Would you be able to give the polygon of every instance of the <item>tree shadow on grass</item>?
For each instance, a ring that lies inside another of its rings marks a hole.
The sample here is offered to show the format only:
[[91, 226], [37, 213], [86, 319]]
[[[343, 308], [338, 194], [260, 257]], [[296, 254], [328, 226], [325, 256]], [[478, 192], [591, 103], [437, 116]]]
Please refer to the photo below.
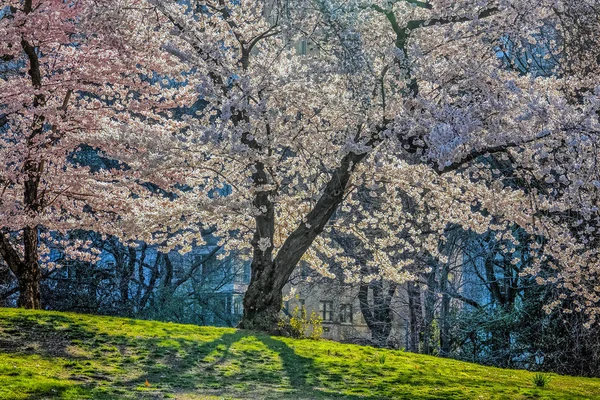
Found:
[[10, 345], [11, 350], [0, 348], [0, 352], [24, 356], [37, 355], [54, 364], [54, 370], [31, 369], [38, 376], [46, 376], [65, 380], [63, 385], [48, 382], [48, 386], [33, 385], [27, 389], [29, 398], [60, 398], [72, 393], [97, 399], [126, 399], [153, 398], [170, 395], [191, 397], [204, 394], [236, 398], [307, 399], [342, 398], [350, 399], [387, 398], [364, 382], [353, 381], [346, 386], [347, 377], [342, 371], [329, 368], [329, 364], [306, 355], [302, 356], [281, 339], [247, 331], [232, 331], [224, 333], [215, 330], [189, 327], [160, 325], [159, 329], [138, 321], [105, 321], [108, 325], [102, 329], [76, 317], [50, 314], [5, 316], [0, 319], [0, 342]]
[[366, 394], [356, 395], [326, 389], [327, 384], [322, 382], [322, 378], [327, 377], [328, 379], [341, 380], [341, 377], [328, 371], [317, 365], [312, 358], [302, 356], [297, 354], [294, 349], [278, 338], [261, 335], [257, 338], [274, 352], [278, 354], [282, 362], [283, 368], [288, 377], [289, 381], [294, 393], [294, 398], [309, 399], [333, 398], [356, 399], [383, 398], [380, 396], [374, 396]]
[[53, 315], [49, 316], [30, 316], [18, 315], [0, 319], [4, 334], [0, 340], [0, 351], [9, 353], [16, 352], [27, 354], [37, 354], [48, 357], [78, 358], [78, 356], [69, 352], [69, 346], [76, 340], [89, 340], [95, 337], [94, 333], [85, 329], [69, 317]]
[[[42, 385], [29, 385], [24, 389], [30, 399], [67, 397], [69, 393], [97, 399], [132, 399], [184, 394], [200, 394], [221, 395], [245, 398], [284, 398], [307, 399], [343, 397], [349, 399], [369, 398], [325, 391], [319, 379], [328, 372], [317, 369], [313, 359], [299, 355], [283, 341], [264, 335], [246, 331], [234, 331], [204, 340], [201, 333], [192, 340], [184, 336], [196, 334], [194, 328], [163, 326], [155, 332], [144, 332], [144, 326], [134, 321], [117, 321], [114, 333], [106, 329], [99, 330], [79, 317], [39, 313], [41, 314], [1, 316], [0, 321], [0, 352], [26, 357], [39, 356], [52, 363], [53, 369], [30, 369], [34, 380], [37, 373], [52, 379], [64, 379], [60, 384], [55, 381]], [[141, 336], [135, 336], [134, 329], [141, 329]], [[110, 319], [106, 324], [115, 324]]]
[[301, 393], [312, 389], [315, 385], [315, 376], [310, 372], [314, 370], [314, 363], [312, 359], [298, 355], [288, 345], [281, 341], [268, 336], [260, 335], [257, 338], [272, 351], [276, 353], [281, 358], [282, 365], [292, 387]]
[[[9, 354], [8, 371], [13, 371], [13, 360], [21, 357], [19, 376], [26, 380], [29, 372], [32, 380], [48, 377], [48, 386], [31, 385], [20, 394], [29, 395], [31, 399], [68, 397], [70, 392], [83, 395], [69, 398], [122, 399], [154, 398], [168, 396], [196, 398], [203, 394], [233, 398], [310, 399], [339, 398], [353, 399], [418, 398], [464, 398], [457, 390], [479, 382], [459, 376], [435, 376], [425, 368], [410, 368], [417, 360], [407, 361], [412, 365], [387, 375], [385, 365], [348, 359], [342, 350], [331, 350], [325, 345], [314, 342], [315, 352], [311, 353], [313, 342], [304, 341], [288, 345], [286, 340], [246, 331], [221, 331], [215, 329], [114, 319], [88, 321], [85, 317], [41, 314], [0, 316], [0, 353]], [[45, 364], [38, 368], [32, 364], [35, 357], [43, 357]], [[432, 394], [431, 385], [440, 386], [439, 391]], [[63, 378], [64, 387], [55, 382]], [[358, 348], [351, 351], [366, 352]]]
[[242, 331], [226, 333], [214, 340], [199, 343], [182, 339], [167, 339], [173, 344], [165, 348], [159, 344], [166, 338], [148, 339], [135, 339], [128, 345], [149, 349], [140, 367], [140, 375], [120, 382], [117, 386], [143, 392], [158, 394], [188, 393], [247, 398], [273, 398], [316, 399], [329, 398], [366, 399], [371, 396], [355, 396], [348, 394], [329, 392], [319, 388], [318, 376], [322, 375], [324, 371], [317, 371], [312, 359], [298, 355], [285, 343], [269, 336]]

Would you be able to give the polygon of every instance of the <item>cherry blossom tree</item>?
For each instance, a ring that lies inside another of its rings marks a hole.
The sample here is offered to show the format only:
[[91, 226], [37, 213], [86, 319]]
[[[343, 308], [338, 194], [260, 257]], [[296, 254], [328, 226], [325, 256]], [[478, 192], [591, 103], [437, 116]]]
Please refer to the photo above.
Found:
[[[226, 249], [246, 250], [252, 264], [252, 279], [244, 301], [243, 328], [270, 330], [277, 325], [283, 288], [301, 259], [327, 276], [326, 260], [334, 259], [346, 268], [346, 280], [366, 282], [375, 278], [398, 283], [412, 278], [419, 259], [448, 257], [439, 251], [448, 226], [455, 225], [478, 232], [518, 225], [530, 234], [541, 236], [539, 261], [523, 273], [533, 274], [548, 264], [592, 318], [598, 310], [597, 203], [598, 61], [582, 56], [587, 43], [593, 43], [598, 14], [592, 1], [550, 0], [529, 1], [295, 0], [113, 1], [101, 2], [13, 1], [0, 22], [0, 33], [9, 39], [0, 46], [2, 59], [11, 66], [0, 83], [0, 107], [4, 129], [2, 151], [1, 255], [22, 282], [22, 305], [37, 307], [35, 283], [39, 269], [39, 229], [64, 231], [78, 226], [136, 240], [154, 241], [183, 252], [202, 241], [202, 229], [213, 229]], [[76, 160], [82, 143], [119, 163], [116, 168], [93, 171]], [[358, 239], [369, 259], [357, 262], [328, 233], [332, 230]], [[359, 192], [378, 199], [376, 207], [369, 207]], [[360, 271], [377, 271], [377, 278]]]
[[[143, 136], [157, 135], [174, 127], [160, 112], [177, 104], [173, 92], [152, 82], [153, 77], [167, 72], [176, 79], [176, 66], [160, 48], [162, 33], [156, 28], [159, 16], [142, 1], [91, 1], [26, 0], [3, 2], [0, 11], [0, 57], [2, 64], [0, 71], [0, 256], [19, 281], [19, 306], [40, 309], [39, 283], [42, 267], [54, 268], [47, 260], [47, 241], [56, 237], [51, 232], [64, 233], [71, 229], [86, 229], [123, 236], [129, 229], [124, 217], [139, 214], [152, 195], [140, 182], [134, 171], [121, 164], [93, 169], [89, 161], [90, 154], [98, 159], [111, 159], [113, 155], [133, 151], [119, 135], [121, 125], [136, 130]], [[95, 258], [88, 243], [63, 243], [70, 257]]]
[[[445, 258], [438, 250], [446, 227], [452, 223], [477, 232], [517, 224], [529, 232], [547, 237], [539, 263], [554, 262], [561, 271], [571, 271], [571, 283], [582, 268], [593, 275], [590, 252], [573, 231], [556, 220], [558, 213], [586, 211], [585, 216], [597, 219], [597, 208], [592, 207], [593, 180], [583, 180], [584, 192], [570, 184], [543, 194], [536, 186], [552, 184], [550, 176], [572, 164], [564, 158], [542, 167], [537, 161], [575, 139], [588, 149], [571, 151], [590, 172], [593, 141], [583, 143], [581, 135], [591, 135], [598, 127], [597, 74], [590, 73], [575, 95], [568, 90], [578, 78], [575, 69], [563, 68], [572, 58], [564, 48], [574, 36], [560, 20], [583, 9], [568, 1], [372, 1], [299, 0], [295, 1], [210, 0], [185, 2], [152, 1], [158, 12], [169, 20], [172, 35], [164, 48], [189, 67], [188, 85], [193, 85], [204, 107], [181, 118], [187, 128], [154, 144], [159, 154], [149, 148], [132, 156], [128, 164], [155, 162], [150, 173], [178, 180], [184, 185], [168, 211], [155, 216], [151, 230], [169, 229], [181, 233], [177, 243], [187, 246], [199, 237], [193, 226], [211, 223], [230, 248], [248, 249], [252, 264], [252, 280], [245, 297], [243, 327], [269, 330], [275, 327], [282, 301], [281, 290], [301, 259], [327, 275], [323, 260], [333, 257], [347, 266], [347, 279], [369, 279], [360, 274], [361, 267], [326, 234], [332, 227], [360, 238], [383, 278], [397, 282], [412, 278], [407, 267], [415, 261], [410, 253]], [[356, 194], [358, 187], [367, 187], [373, 197], [382, 197], [381, 206], [372, 211], [363, 206]], [[566, 203], [566, 193], [586, 193], [584, 203]], [[407, 195], [419, 212], [414, 215], [402, 205]], [[588, 308], [597, 307], [597, 299], [591, 290]], [[232, 190], [227, 196], [214, 195], [223, 186]], [[384, 233], [375, 238], [364, 233], [376, 228]], [[500, 162], [510, 166], [506, 169], [489, 168]], [[346, 210], [343, 218], [335, 218], [339, 208]], [[308, 54], [297, 54], [306, 46]]]

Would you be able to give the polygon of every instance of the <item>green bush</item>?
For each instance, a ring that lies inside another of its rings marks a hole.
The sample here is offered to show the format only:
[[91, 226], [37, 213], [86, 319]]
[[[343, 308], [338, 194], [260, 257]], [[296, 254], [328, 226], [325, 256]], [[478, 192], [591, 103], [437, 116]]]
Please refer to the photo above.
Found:
[[532, 382], [538, 387], [544, 387], [550, 382], [551, 378], [550, 376], [542, 373], [537, 373], [532, 377]]
[[322, 319], [318, 314], [313, 311], [308, 318], [305, 308], [296, 307], [289, 318], [280, 321], [279, 326], [282, 330], [287, 331], [292, 337], [299, 338], [309, 338], [315, 340], [319, 340], [323, 334]]

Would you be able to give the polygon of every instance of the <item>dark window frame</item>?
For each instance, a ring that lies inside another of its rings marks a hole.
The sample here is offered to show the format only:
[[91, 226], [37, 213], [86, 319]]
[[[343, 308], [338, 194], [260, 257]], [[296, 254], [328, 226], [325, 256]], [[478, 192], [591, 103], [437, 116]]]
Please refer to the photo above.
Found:
[[324, 322], [333, 322], [333, 301], [327, 300], [321, 300], [320, 303], [320, 310], [321, 316]]
[[353, 319], [353, 309], [352, 304], [348, 303], [343, 303], [345, 304], [340, 304], [340, 311], [339, 315], [340, 323], [351, 324], [354, 322]]

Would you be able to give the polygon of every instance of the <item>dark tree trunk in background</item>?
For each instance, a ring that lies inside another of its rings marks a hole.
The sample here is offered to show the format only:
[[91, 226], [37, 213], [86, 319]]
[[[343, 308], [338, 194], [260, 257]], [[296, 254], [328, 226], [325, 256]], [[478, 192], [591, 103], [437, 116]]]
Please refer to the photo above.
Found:
[[[377, 276], [379, 273], [379, 268], [368, 265], [373, 259], [372, 253], [366, 249], [361, 240], [351, 235], [340, 233], [335, 233], [334, 237], [336, 241], [344, 250], [346, 254], [351, 254], [355, 259], [358, 264], [362, 266], [360, 272], [361, 281], [359, 287], [358, 298], [361, 313], [371, 334], [371, 338], [372, 342], [375, 346], [382, 347], [386, 346], [392, 330], [393, 316], [392, 301], [397, 287], [396, 283], [386, 281], [382, 280], [370, 281], [370, 276]], [[378, 232], [371, 232], [375, 237]]]
[[[163, 282], [163, 286], [159, 294], [161, 297], [159, 306], [162, 307], [164, 304], [164, 294], [166, 285], [171, 282], [173, 270], [173, 266], [166, 253], [158, 253], [153, 266], [151, 269], [151, 274], [148, 285], [143, 287], [143, 284], [138, 284], [138, 288], [136, 300], [138, 312], [144, 313], [148, 305], [150, 297], [154, 292], [156, 282], [160, 275], [159, 264], [164, 261], [165, 267], [165, 278]], [[143, 259], [139, 266], [143, 269]]]
[[437, 265], [433, 264], [431, 272], [427, 274], [427, 290], [425, 296], [425, 314], [423, 330], [423, 347], [422, 352], [425, 354], [432, 354], [437, 343], [433, 343], [434, 337], [433, 323], [435, 315], [435, 311], [438, 287], [436, 279]]
[[[359, 290], [359, 301], [361, 312], [370, 331], [373, 343], [377, 346], [382, 347], [386, 347], [392, 328], [393, 315], [391, 303], [397, 287], [395, 283], [390, 282], [385, 289], [383, 280], [379, 280], [368, 283], [366, 282], [361, 283]], [[369, 289], [371, 289], [372, 296], [369, 302]]]
[[490, 343], [493, 356], [497, 360], [497, 365], [508, 367], [511, 363], [511, 346], [510, 333], [511, 329], [509, 316], [513, 311], [514, 302], [517, 294], [518, 280], [518, 273], [516, 277], [514, 267], [505, 259], [503, 264], [499, 267], [495, 264], [495, 260], [490, 257], [485, 261], [485, 273], [487, 284], [499, 314], [499, 320], [495, 325], [495, 329], [491, 332]]
[[448, 285], [449, 267], [446, 263], [442, 269], [440, 280], [440, 290], [442, 294], [442, 298], [440, 312], [440, 355], [444, 356], [448, 356], [451, 350], [450, 323], [449, 319], [450, 307], [450, 297], [447, 291]]
[[410, 351], [417, 353], [420, 351], [420, 345], [423, 322], [420, 288], [418, 283], [409, 281], [407, 285], [409, 308], [409, 314], [410, 336], [409, 341], [410, 347]]
[[128, 255], [128, 259], [126, 263], [123, 259], [123, 263], [120, 267], [119, 291], [120, 293], [120, 307], [122, 315], [130, 315], [131, 311], [131, 305], [129, 289], [129, 285], [135, 271], [135, 265], [137, 260], [137, 256], [136, 249], [132, 247], [127, 248]]

